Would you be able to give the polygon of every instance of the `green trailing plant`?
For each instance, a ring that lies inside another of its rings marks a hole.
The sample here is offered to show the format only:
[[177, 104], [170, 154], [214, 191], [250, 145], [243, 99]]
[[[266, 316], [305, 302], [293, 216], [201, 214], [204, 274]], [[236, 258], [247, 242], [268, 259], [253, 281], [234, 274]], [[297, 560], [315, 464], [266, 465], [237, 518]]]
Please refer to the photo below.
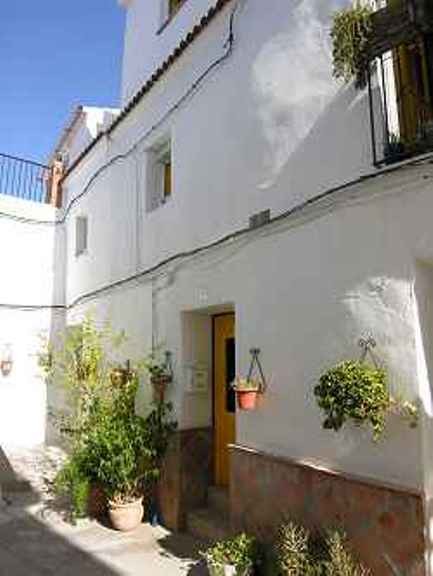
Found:
[[374, 440], [378, 440], [384, 431], [388, 413], [392, 412], [400, 415], [407, 419], [411, 427], [417, 426], [418, 410], [415, 404], [392, 396], [389, 390], [387, 373], [385, 369], [374, 367], [360, 361], [345, 361], [327, 371], [320, 377], [319, 384], [315, 386], [314, 391], [318, 405], [326, 416], [322, 426], [326, 429], [340, 430], [347, 421], [351, 421], [358, 425], [366, 424], [371, 427]]
[[342, 79], [347, 83], [355, 80], [355, 84], [357, 88], [361, 88], [365, 87], [367, 80], [367, 51], [372, 32], [372, 15], [373, 11], [371, 7], [359, 3], [349, 8], [345, 8], [338, 11], [334, 14], [332, 28], [331, 32], [333, 61], [333, 74], [335, 78]]
[[254, 568], [258, 558], [258, 548], [255, 538], [243, 533], [232, 538], [218, 542], [201, 554], [206, 561], [210, 571], [213, 576], [225, 576], [226, 572], [224, 567], [228, 565], [234, 567], [238, 576], [249, 576]]

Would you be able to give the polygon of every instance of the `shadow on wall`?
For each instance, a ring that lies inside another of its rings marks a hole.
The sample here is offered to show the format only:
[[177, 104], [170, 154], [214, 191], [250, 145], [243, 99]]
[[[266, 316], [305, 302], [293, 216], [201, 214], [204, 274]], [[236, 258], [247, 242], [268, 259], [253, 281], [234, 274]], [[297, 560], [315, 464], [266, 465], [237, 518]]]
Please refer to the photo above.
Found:
[[[308, 0], [300, 0], [291, 10], [286, 30], [264, 42], [255, 57], [251, 79], [255, 100], [256, 113], [265, 142], [264, 175], [259, 188], [277, 193], [279, 206], [287, 206], [287, 198], [296, 203], [319, 193], [325, 189], [345, 182], [364, 172], [371, 170], [372, 158], [368, 95], [367, 90], [360, 92], [351, 87], [343, 85], [332, 77], [331, 41], [330, 37], [331, 13], [346, 2], [336, 0], [319, 3]], [[376, 88], [374, 98], [378, 97], [380, 89]], [[280, 16], [287, 19], [287, 9]]]
[[[278, 195], [281, 205], [289, 197], [294, 204], [316, 195], [336, 185], [340, 185], [369, 170], [372, 165], [372, 154], [370, 144], [368, 97], [366, 93], [357, 93], [353, 88], [347, 87], [341, 89], [321, 113], [307, 134], [297, 145], [284, 164], [272, 185]], [[347, 146], [338, 145], [347, 141]]]

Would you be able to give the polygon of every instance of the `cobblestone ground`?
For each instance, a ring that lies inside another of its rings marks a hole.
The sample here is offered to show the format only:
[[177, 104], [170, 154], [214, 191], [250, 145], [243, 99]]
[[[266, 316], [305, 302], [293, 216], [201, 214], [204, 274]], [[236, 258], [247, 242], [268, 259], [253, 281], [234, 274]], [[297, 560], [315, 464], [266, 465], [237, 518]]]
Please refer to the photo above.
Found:
[[7, 452], [8, 469], [14, 473], [15, 482], [8, 482], [3, 494], [3, 504], [0, 508], [0, 576], [143, 576], [171, 576], [180, 575], [201, 576], [207, 573], [197, 559], [200, 544], [186, 535], [173, 535], [160, 527], [154, 528], [144, 523], [135, 531], [128, 533], [119, 533], [96, 521], [84, 520], [73, 526], [67, 521], [68, 513], [63, 503], [53, 497], [52, 482], [66, 455], [59, 448], [42, 448], [29, 451]]

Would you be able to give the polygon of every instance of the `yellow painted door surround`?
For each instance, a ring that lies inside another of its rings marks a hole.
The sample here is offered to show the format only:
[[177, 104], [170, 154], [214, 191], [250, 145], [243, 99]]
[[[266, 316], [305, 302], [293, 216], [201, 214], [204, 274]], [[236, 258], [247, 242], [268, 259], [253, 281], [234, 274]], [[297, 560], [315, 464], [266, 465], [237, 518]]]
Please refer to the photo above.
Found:
[[214, 392], [214, 445], [215, 455], [214, 459], [215, 473], [215, 485], [223, 487], [229, 486], [230, 476], [230, 465], [228, 445], [235, 442], [236, 434], [236, 420], [235, 416], [236, 406], [235, 394], [230, 385], [235, 377], [235, 317], [233, 313], [215, 316], [213, 320]]

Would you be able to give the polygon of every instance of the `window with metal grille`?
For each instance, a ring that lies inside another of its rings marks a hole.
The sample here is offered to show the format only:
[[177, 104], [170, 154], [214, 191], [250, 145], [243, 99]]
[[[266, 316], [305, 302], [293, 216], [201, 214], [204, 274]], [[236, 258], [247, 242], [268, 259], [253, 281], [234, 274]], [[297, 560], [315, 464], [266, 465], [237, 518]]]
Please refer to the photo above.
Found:
[[369, 96], [373, 160], [376, 165], [393, 162], [433, 149], [433, 13], [430, 7], [430, 0], [393, 0], [379, 5], [379, 9], [373, 15], [373, 29], [368, 50]]

